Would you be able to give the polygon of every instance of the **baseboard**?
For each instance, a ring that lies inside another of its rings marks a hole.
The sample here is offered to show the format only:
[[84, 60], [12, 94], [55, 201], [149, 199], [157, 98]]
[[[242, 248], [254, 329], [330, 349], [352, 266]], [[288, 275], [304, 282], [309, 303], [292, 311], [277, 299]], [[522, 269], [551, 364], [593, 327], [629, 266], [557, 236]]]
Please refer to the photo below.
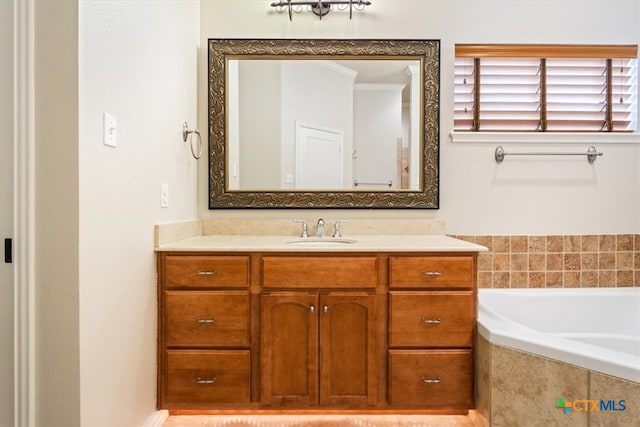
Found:
[[169, 414], [168, 410], [158, 410], [151, 414], [144, 423], [143, 427], [161, 427], [165, 422], [168, 418]]

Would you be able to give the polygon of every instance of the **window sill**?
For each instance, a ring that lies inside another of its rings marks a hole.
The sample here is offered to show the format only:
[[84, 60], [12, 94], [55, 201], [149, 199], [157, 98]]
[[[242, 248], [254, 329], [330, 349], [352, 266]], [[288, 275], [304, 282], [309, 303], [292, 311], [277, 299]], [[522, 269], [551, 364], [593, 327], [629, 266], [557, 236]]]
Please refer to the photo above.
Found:
[[520, 143], [567, 144], [577, 143], [584, 144], [596, 144], [600, 143], [611, 144], [617, 143], [626, 144], [640, 143], [640, 133], [567, 133], [539, 132], [535, 133], [515, 132], [464, 132], [458, 131], [449, 133], [451, 143]]

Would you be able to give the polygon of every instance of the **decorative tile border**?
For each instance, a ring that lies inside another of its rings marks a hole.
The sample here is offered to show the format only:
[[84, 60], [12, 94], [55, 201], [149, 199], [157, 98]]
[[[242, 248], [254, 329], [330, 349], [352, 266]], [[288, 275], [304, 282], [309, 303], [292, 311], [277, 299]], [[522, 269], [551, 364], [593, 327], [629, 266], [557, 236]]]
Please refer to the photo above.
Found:
[[616, 235], [555, 235], [541, 236], [537, 235], [485, 236], [453, 236], [463, 240], [480, 244], [489, 248], [488, 252], [480, 253], [478, 257], [478, 288], [534, 288], [557, 287], [619, 287], [640, 286], [640, 234], [618, 234]]

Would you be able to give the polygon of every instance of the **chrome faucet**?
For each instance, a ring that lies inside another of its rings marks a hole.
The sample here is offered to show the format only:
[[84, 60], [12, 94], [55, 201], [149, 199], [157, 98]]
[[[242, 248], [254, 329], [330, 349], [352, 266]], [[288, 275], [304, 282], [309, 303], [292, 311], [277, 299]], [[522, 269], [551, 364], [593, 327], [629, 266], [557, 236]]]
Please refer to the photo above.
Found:
[[325, 233], [325, 229], [324, 226], [325, 224], [323, 219], [322, 218], [318, 220], [317, 224], [316, 233], [316, 237], [324, 237]]

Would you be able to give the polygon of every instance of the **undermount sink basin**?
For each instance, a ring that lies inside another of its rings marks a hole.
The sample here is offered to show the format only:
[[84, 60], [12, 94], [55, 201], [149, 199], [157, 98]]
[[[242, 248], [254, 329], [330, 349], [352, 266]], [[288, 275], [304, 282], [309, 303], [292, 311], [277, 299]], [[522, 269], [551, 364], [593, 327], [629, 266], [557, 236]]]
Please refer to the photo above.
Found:
[[300, 238], [295, 240], [287, 241], [287, 244], [303, 246], [319, 247], [336, 246], [341, 246], [355, 243], [357, 241], [352, 239], [334, 238], [329, 237], [327, 238]]

